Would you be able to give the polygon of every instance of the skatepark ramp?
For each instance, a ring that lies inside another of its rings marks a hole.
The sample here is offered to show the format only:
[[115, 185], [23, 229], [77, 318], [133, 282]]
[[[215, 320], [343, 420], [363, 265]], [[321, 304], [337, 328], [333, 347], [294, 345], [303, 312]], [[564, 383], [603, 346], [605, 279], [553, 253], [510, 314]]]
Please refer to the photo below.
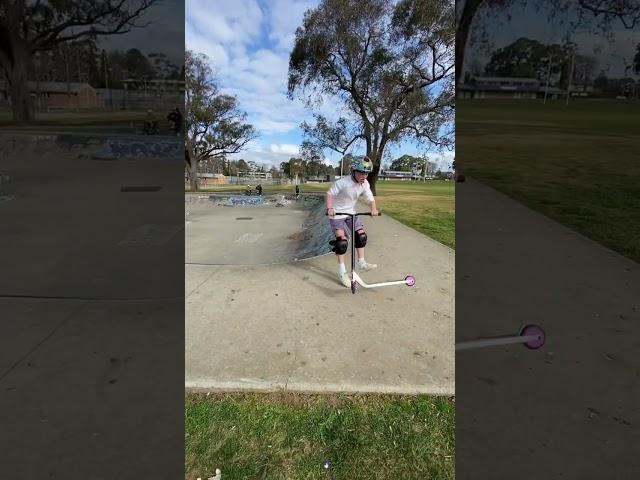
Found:
[[331, 232], [325, 213], [323, 197], [319, 195], [303, 195], [298, 200], [283, 195], [261, 196], [188, 194], [185, 198], [185, 222], [186, 226], [185, 249], [185, 260], [187, 264], [213, 265], [265, 265], [292, 262], [330, 253]]

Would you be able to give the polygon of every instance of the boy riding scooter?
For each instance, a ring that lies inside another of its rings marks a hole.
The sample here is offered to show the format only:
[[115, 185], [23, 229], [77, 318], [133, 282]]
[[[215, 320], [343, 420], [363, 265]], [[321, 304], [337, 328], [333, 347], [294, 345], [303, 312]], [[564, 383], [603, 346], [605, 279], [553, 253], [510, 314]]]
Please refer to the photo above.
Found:
[[371, 217], [378, 215], [374, 197], [367, 180], [367, 174], [373, 170], [373, 164], [367, 156], [361, 159], [355, 160], [352, 164], [350, 177], [343, 177], [334, 183], [326, 195], [326, 206], [332, 231], [336, 238], [330, 242], [338, 260], [338, 275], [341, 283], [347, 288], [351, 288], [351, 280], [344, 264], [344, 258], [348, 248], [348, 239], [346, 235], [346, 229], [350, 232], [350, 236], [354, 241], [358, 257], [357, 268], [366, 271], [376, 268], [377, 264], [370, 264], [365, 261], [364, 251], [367, 241], [367, 236], [360, 218], [341, 215], [336, 216], [336, 212], [355, 214], [355, 208], [359, 197], [363, 195], [370, 208]]

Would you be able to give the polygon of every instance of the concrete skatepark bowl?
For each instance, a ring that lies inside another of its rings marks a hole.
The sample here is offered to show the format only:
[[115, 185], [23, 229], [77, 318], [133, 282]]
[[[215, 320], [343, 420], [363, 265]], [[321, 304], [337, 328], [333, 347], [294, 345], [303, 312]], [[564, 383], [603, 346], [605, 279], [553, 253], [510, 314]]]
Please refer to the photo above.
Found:
[[316, 257], [330, 252], [329, 242], [331, 234], [324, 212], [324, 204], [322, 196], [305, 195], [296, 200], [283, 195], [263, 196], [219, 195], [190, 195], [185, 198], [186, 264], [199, 265], [267, 265], [283, 263]]
[[387, 216], [363, 219], [369, 238], [366, 257], [379, 268], [361, 274], [364, 280], [373, 283], [399, 279], [410, 273], [418, 279], [415, 287], [397, 286], [364, 290], [355, 296], [338, 281], [336, 257], [330, 250], [331, 233], [322, 195], [305, 194], [296, 202], [294, 198], [279, 196], [211, 195], [202, 193], [185, 195], [185, 388], [190, 391], [256, 391], [422, 393], [450, 396], [454, 391], [454, 251]]

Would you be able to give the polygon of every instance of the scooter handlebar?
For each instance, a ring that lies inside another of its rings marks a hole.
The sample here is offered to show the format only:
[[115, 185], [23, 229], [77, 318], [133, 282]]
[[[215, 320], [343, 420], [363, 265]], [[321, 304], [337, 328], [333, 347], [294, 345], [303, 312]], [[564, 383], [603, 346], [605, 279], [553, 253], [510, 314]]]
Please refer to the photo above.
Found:
[[[369, 212], [365, 212], [353, 214], [344, 212], [335, 212], [335, 215], [346, 215], [354, 217], [357, 216], [363, 215], [367, 216], [371, 216], [373, 215]], [[383, 212], [379, 211], [377, 216], [381, 216]], [[327, 211], [325, 214], [328, 215]]]

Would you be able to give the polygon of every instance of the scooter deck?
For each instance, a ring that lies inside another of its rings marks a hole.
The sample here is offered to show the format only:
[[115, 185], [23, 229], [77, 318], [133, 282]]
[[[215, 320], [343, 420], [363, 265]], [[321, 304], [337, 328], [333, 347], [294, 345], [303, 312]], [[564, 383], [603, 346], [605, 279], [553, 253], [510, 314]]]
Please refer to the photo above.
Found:
[[[408, 275], [404, 280], [400, 280], [387, 282], [382, 282], [371, 284], [364, 282], [355, 271], [355, 243], [352, 237], [351, 240], [351, 271], [350, 275], [351, 281], [351, 288], [352, 294], [356, 293], [358, 284], [365, 288], [376, 288], [386, 286], [397, 285], [404, 284], [408, 286], [415, 286], [415, 277]], [[351, 217], [351, 229], [352, 231], [355, 224], [355, 216], [362, 215], [374, 216], [369, 213], [357, 213], [355, 214], [339, 212], [335, 212], [335, 215], [346, 215]], [[351, 237], [353, 236], [353, 232], [351, 232]], [[380, 211], [378, 215], [382, 215]]]

